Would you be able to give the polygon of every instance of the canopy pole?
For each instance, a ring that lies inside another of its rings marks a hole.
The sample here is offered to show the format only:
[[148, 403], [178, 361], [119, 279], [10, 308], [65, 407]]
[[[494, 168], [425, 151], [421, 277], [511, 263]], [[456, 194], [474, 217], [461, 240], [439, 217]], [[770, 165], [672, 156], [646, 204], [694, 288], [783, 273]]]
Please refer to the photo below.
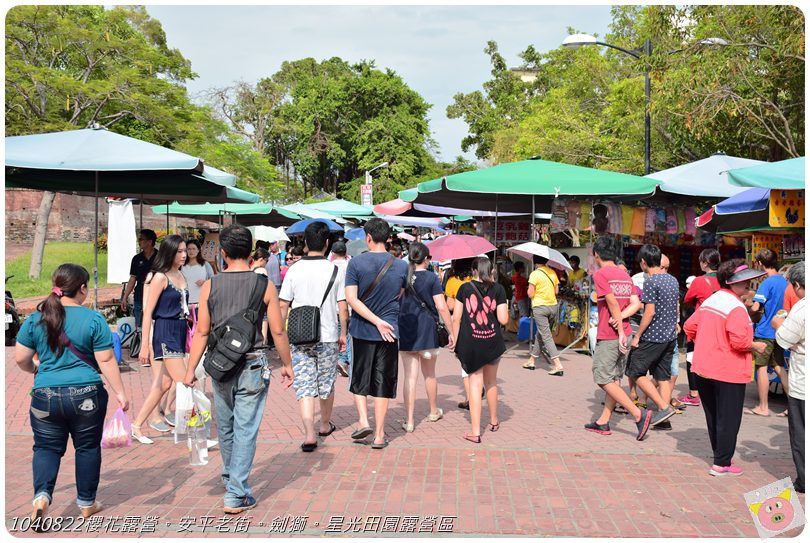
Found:
[[168, 237], [169, 233], [169, 220], [170, 216], [169, 211], [169, 203], [167, 200], [166, 205], [166, 234]]
[[99, 174], [97, 170], [95, 173], [95, 231], [94, 254], [94, 267], [93, 271], [94, 281], [94, 286], [93, 309], [97, 311], [98, 305], [98, 252], [99, 230], [98, 226], [99, 220], [98, 214], [99, 214], [98, 206], [99, 190], [99, 180], [98, 178]]
[[536, 196], [532, 195], [532, 209], [531, 228], [531, 232], [530, 241], [534, 242], [535, 232], [535, 197]]
[[[532, 212], [531, 219], [530, 242], [534, 242], [535, 232], [535, 196], [533, 193], [532, 198]], [[529, 345], [531, 346], [535, 339], [535, 328], [534, 313], [532, 310], [531, 315], [530, 330], [530, 334]], [[532, 257], [530, 270], [534, 271], [534, 260]]]
[[495, 198], [496, 198], [495, 221], [495, 233], [493, 241], [494, 241], [493, 245], [495, 245], [496, 249], [495, 254], [497, 258], [497, 246], [498, 224], [498, 211], [499, 195], [500, 194], [496, 193]]
[[143, 228], [143, 194], [141, 195], [140, 204], [140, 208], [139, 229], [142, 230]]

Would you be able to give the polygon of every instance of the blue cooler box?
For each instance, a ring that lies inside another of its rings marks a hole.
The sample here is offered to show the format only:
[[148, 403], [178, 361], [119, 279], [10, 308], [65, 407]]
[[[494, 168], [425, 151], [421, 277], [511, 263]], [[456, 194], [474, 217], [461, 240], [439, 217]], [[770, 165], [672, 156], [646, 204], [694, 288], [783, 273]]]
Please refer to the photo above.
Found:
[[519, 341], [527, 341], [531, 338], [530, 329], [535, 335], [537, 332], [537, 327], [532, 318], [524, 316], [520, 319], [517, 337]]

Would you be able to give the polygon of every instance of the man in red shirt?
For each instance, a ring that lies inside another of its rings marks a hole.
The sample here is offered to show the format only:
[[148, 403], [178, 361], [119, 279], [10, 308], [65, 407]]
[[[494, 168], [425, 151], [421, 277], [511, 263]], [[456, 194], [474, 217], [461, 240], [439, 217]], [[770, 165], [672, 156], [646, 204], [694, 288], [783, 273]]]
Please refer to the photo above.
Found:
[[518, 308], [519, 317], [531, 316], [531, 303], [528, 294], [528, 279], [522, 274], [525, 270], [525, 264], [519, 261], [514, 264], [514, 269], [512, 277], [512, 283], [514, 286], [514, 298]]
[[[597, 342], [593, 357], [593, 372], [594, 382], [605, 391], [604, 407], [600, 416], [596, 421], [585, 425], [585, 429], [604, 435], [610, 435], [609, 421], [617, 402], [634, 418], [638, 431], [637, 440], [642, 440], [650, 426], [653, 415], [652, 411], [638, 408], [631, 400], [620, 384], [625, 371], [627, 351], [630, 343], [629, 337], [632, 333], [628, 317], [640, 309], [640, 303], [634, 295], [634, 285], [629, 275], [615, 264], [618, 252], [616, 240], [610, 236], [601, 236], [593, 245], [594, 258], [599, 269], [593, 276], [597, 297], [598, 317]], [[617, 324], [616, 330], [610, 325], [611, 317]]]

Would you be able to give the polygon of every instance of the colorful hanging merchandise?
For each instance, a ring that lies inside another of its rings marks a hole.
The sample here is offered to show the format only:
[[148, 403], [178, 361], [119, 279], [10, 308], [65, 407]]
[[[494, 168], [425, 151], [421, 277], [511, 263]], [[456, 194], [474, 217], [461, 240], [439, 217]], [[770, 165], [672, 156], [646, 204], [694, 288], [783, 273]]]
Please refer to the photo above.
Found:
[[676, 208], [677, 230], [679, 234], [686, 232], [685, 225], [686, 225], [684, 208], [679, 207]]
[[582, 231], [588, 230], [590, 228], [591, 220], [591, 216], [592, 204], [589, 202], [584, 202], [580, 204], [580, 214], [579, 229]]
[[622, 221], [621, 206], [617, 204], [608, 204], [608, 220], [609, 222], [608, 231], [613, 234], [622, 234]]
[[628, 205], [622, 205], [621, 208], [622, 225], [622, 229], [621, 233], [625, 236], [630, 236], [631, 234], [632, 221], [634, 213], [633, 207]]
[[645, 232], [653, 233], [656, 229], [656, 210], [653, 208], [648, 208], [646, 213]]
[[684, 209], [685, 225], [685, 231], [687, 235], [695, 236], [697, 232], [696, 223], [695, 225], [696, 214], [695, 209], [691, 208]]
[[654, 231], [659, 232], [665, 232], [667, 227], [666, 212], [664, 208], [656, 208], [656, 223]]
[[677, 234], [677, 221], [674, 208], [670, 207], [665, 209], [666, 217], [666, 230], [667, 234]]
[[577, 229], [579, 222], [579, 215], [581, 207], [579, 203], [575, 201], [570, 201], [567, 205], [568, 224], [569, 228]]
[[633, 209], [633, 213], [631, 222], [630, 235], [635, 238], [642, 238], [645, 234], [645, 222], [647, 214], [647, 208], [639, 207]]
[[564, 200], [557, 198], [553, 201], [550, 223], [550, 230], [551, 234], [564, 232], [569, 228], [568, 221], [568, 210]]

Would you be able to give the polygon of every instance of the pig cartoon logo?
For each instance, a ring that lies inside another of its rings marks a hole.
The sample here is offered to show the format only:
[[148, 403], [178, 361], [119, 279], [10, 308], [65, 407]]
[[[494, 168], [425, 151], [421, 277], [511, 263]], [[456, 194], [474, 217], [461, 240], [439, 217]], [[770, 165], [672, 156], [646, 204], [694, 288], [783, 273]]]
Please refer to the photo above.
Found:
[[790, 502], [791, 490], [788, 488], [776, 497], [772, 497], [762, 502], [753, 504], [749, 506], [750, 510], [754, 513], [761, 526], [772, 532], [781, 532], [792, 523], [795, 513], [792, 505]]
[[764, 539], [780, 534], [788, 530], [802, 526], [805, 522], [804, 512], [793, 488], [789, 477], [753, 491], [746, 493], [744, 497], [760, 537]]

